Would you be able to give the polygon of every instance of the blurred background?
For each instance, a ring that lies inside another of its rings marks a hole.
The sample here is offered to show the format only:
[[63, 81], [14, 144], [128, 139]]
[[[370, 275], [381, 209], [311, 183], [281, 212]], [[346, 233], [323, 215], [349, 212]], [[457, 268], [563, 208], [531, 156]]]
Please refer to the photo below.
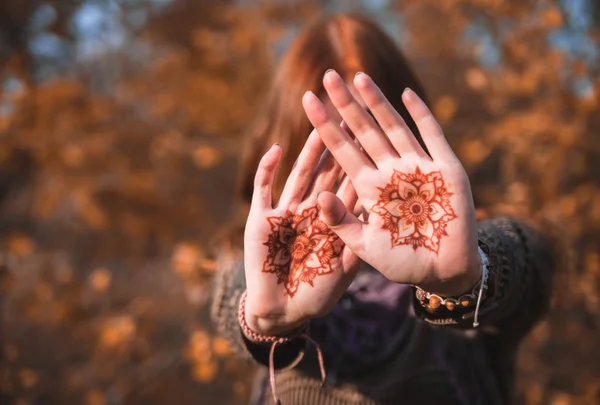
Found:
[[437, 116], [472, 179], [477, 204], [488, 211], [518, 212], [553, 223], [564, 240], [567, 262], [558, 275], [551, 314], [523, 344], [519, 362], [518, 385], [520, 404], [600, 404], [600, 148], [599, 79], [600, 4], [593, 0], [372, 0], [320, 1], [98, 0], [1, 0], [0, 9], [0, 404], [79, 404], [92, 405], [151, 404], [246, 404], [252, 368], [231, 358], [227, 344], [215, 335], [208, 321], [207, 301], [215, 265], [207, 244], [230, 215], [241, 139], [253, 116], [279, 55], [306, 21], [323, 13], [354, 10], [368, 11], [398, 40], [424, 83]]

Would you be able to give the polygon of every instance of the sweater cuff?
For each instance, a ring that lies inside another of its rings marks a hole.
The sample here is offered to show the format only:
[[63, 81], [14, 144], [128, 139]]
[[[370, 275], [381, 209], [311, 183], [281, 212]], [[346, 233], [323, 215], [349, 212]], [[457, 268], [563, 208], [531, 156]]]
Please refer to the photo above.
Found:
[[[284, 343], [279, 343], [275, 349], [274, 358], [274, 366], [275, 370], [284, 370], [294, 368], [302, 359], [306, 351], [308, 343], [305, 339], [297, 338]], [[256, 363], [269, 367], [269, 355], [272, 343], [256, 343], [249, 340], [243, 333], [241, 328], [238, 329], [248, 352]]]

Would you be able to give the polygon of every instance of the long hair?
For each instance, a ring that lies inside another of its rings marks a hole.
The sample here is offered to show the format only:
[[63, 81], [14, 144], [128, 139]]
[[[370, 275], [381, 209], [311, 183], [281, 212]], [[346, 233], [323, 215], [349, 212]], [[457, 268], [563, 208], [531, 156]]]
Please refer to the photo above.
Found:
[[394, 107], [399, 112], [422, 145], [421, 138], [401, 99], [402, 91], [408, 86], [426, 100], [423, 88], [397, 45], [376, 23], [363, 16], [355, 14], [338, 14], [315, 21], [300, 33], [283, 57], [276, 71], [270, 88], [257, 117], [246, 139], [245, 152], [242, 158], [238, 195], [244, 203], [250, 203], [253, 190], [253, 180], [260, 158], [273, 143], [277, 142], [282, 146], [283, 155], [273, 189], [274, 198], [279, 195], [295, 161], [308, 136], [313, 129], [304, 112], [301, 101], [304, 93], [309, 89], [322, 99], [327, 96], [321, 80], [327, 69], [334, 69], [347, 81], [351, 81], [355, 74], [361, 71], [371, 76]]

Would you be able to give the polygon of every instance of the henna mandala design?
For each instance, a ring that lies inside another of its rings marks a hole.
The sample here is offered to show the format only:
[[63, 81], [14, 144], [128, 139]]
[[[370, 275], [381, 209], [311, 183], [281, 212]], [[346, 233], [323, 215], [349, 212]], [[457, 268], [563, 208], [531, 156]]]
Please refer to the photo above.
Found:
[[382, 228], [391, 232], [391, 238], [392, 246], [407, 245], [412, 246], [415, 251], [419, 247], [424, 247], [436, 253], [438, 252], [441, 237], [447, 235], [446, 229], [447, 223], [457, 217], [450, 204], [449, 197], [454, 195], [446, 189], [441, 173], [437, 171], [425, 174], [417, 167], [414, 173], [406, 174], [395, 170], [390, 184], [382, 188], [378, 202], [373, 206], [372, 211], [380, 215], [384, 221]]
[[321, 221], [317, 219], [318, 215], [317, 207], [305, 209], [301, 214], [293, 214], [289, 211], [282, 217], [271, 217], [267, 218], [272, 232], [264, 244], [269, 248], [267, 258], [263, 266], [262, 272], [269, 273], [274, 273], [277, 277], [278, 284], [284, 284], [286, 295], [292, 297], [297, 293], [299, 285], [303, 282], [313, 286], [314, 279], [318, 276], [333, 273], [335, 260], [340, 256], [344, 243]]

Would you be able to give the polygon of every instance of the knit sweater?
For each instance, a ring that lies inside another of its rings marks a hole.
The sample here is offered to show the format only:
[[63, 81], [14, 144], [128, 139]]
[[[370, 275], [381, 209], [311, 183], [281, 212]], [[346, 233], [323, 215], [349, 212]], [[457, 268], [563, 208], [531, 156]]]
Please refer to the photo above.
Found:
[[[472, 329], [472, 318], [455, 318], [427, 313], [415, 298], [413, 288], [391, 282], [365, 265], [351, 286], [330, 314], [320, 319], [311, 320], [308, 333], [322, 348], [328, 379], [322, 388], [315, 348], [300, 339], [278, 346], [275, 353], [277, 393], [283, 405], [381, 405], [385, 404], [412, 405], [469, 405], [473, 404], [502, 405], [511, 403], [516, 351], [520, 341], [544, 314], [549, 304], [553, 274], [556, 266], [556, 257], [547, 237], [531, 227], [507, 217], [480, 222], [479, 227], [479, 241], [489, 260], [490, 292], [480, 308], [480, 328]], [[228, 254], [222, 261], [222, 267], [215, 277], [211, 315], [217, 330], [226, 337], [238, 355], [264, 366], [260, 369], [252, 404], [273, 404], [268, 382], [269, 347], [250, 342], [242, 335], [237, 316], [239, 301], [245, 289], [245, 278], [242, 261]]]

